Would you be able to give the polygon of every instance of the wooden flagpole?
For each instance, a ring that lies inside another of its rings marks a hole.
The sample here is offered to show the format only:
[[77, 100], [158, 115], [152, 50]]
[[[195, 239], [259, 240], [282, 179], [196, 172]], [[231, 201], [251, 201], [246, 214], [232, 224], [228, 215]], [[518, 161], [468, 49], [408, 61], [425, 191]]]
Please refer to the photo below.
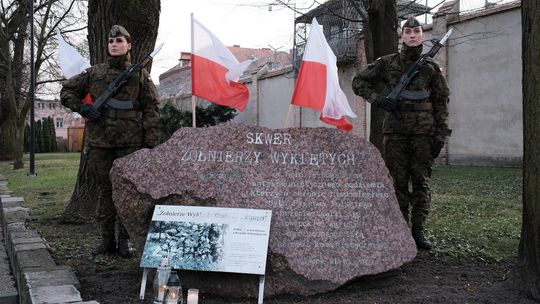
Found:
[[[196, 128], [196, 109], [197, 97], [193, 95], [193, 65], [191, 65], [192, 88], [192, 127]], [[193, 63], [194, 45], [194, 24], [193, 13], [191, 13], [191, 59], [191, 63]]]
[[193, 95], [192, 96], [192, 119], [193, 123], [192, 125], [195, 129], [196, 127], [196, 109], [197, 97]]
[[284, 126], [284, 128], [287, 128], [288, 127], [288, 123], [291, 115], [292, 114], [293, 106], [294, 105], [290, 104], [286, 118]]

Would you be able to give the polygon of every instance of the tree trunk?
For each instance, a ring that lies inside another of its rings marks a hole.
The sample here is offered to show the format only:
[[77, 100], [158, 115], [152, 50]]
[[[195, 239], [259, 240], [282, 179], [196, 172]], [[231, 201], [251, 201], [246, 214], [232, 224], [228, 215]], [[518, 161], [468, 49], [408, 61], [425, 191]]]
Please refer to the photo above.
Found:
[[[70, 19], [74, 16], [72, 3], [54, 0], [40, 1], [19, 0], [8, 2], [10, 8], [4, 7], [0, 12], [0, 37], [0, 130], [0, 159], [6, 159], [13, 160], [13, 168], [18, 169], [23, 167], [24, 137], [25, 121], [28, 113], [32, 106], [29, 91], [30, 78], [27, 70], [30, 64], [34, 64], [35, 75], [40, 75], [41, 65], [48, 62], [47, 68], [55, 70], [53, 60], [49, 53], [50, 45], [50, 40], [63, 22]], [[34, 55], [34, 62], [29, 62], [28, 58], [29, 28], [31, 24], [35, 24], [32, 44], [35, 45]], [[34, 16], [28, 16], [33, 7], [34, 8]], [[35, 92], [39, 91], [39, 87], [35, 87]]]
[[[150, 52], [154, 49], [158, 31], [160, 8], [160, 0], [140, 0], [124, 1], [104, 0], [100, 1], [96, 0], [90, 0], [88, 3], [88, 40], [90, 47], [91, 64], [105, 62], [107, 55], [107, 39], [110, 28], [116, 24], [124, 26], [131, 36], [132, 40], [132, 61], [137, 62], [141, 60], [143, 56]], [[146, 70], [151, 71], [148, 65]]]
[[[0, 157], [4, 159], [13, 160], [13, 169], [20, 169], [24, 167], [23, 156], [23, 144], [19, 137], [19, 130], [16, 129], [20, 125], [19, 121], [25, 119], [28, 109], [25, 105], [26, 100], [22, 100], [27, 97], [23, 90], [25, 83], [23, 77], [23, 71], [26, 66], [24, 53], [26, 49], [27, 32], [29, 21], [25, 13], [30, 11], [33, 1], [21, 1], [12, 16], [13, 18], [12, 22], [15, 26], [16, 38], [10, 38], [8, 34], [8, 28], [3, 28], [1, 32], [0, 44], [3, 48], [1, 55], [0, 65], [3, 66], [2, 71], [5, 83], [2, 109], [6, 112], [2, 115], [9, 117], [4, 121], [0, 127], [4, 130], [3, 135], [4, 148]], [[8, 45], [8, 49], [3, 49]], [[11, 48], [14, 51], [10, 53]]]
[[[398, 39], [397, 32], [397, 9], [395, 0], [372, 0], [366, 2], [368, 10], [369, 22], [368, 26], [369, 32], [368, 46], [366, 46], [367, 55], [373, 56], [371, 58], [367, 56], [367, 61], [370, 62], [381, 56], [397, 52], [397, 43]], [[370, 140], [382, 153], [383, 143], [383, 136], [382, 131], [385, 112], [378, 107], [372, 105], [371, 110], [370, 135]]]
[[[89, 0], [88, 5], [88, 37], [90, 48], [90, 60], [93, 65], [98, 63], [105, 62], [107, 58], [107, 39], [110, 28], [116, 24], [124, 26], [131, 36], [132, 42], [132, 59], [133, 63], [140, 61], [142, 57], [154, 49], [158, 31], [160, 8], [160, 0], [115, 1], [111, 0]], [[74, 191], [62, 217], [64, 222], [86, 222], [94, 217], [97, 198], [97, 188], [95, 182], [88, 172], [88, 166], [86, 156], [82, 152], [81, 155], [78, 175]], [[150, 72], [150, 65], [145, 68]]]
[[535, 76], [540, 75], [540, 55], [538, 51], [540, 47], [540, 3], [536, 0], [523, 0], [521, 9], [522, 17], [522, 50], [523, 78], [522, 83], [523, 103], [524, 139], [523, 180], [523, 208], [522, 229], [518, 255], [518, 268], [519, 282], [534, 299], [540, 300], [540, 157], [540, 80]]
[[25, 123], [25, 119], [19, 119], [16, 123], [16, 127], [14, 131], [13, 146], [13, 169], [15, 170], [24, 168], [23, 153], [24, 155], [24, 137]]
[[[4, 90], [3, 103], [4, 101], [3, 109], [5, 112], [3, 113], [4, 117], [0, 126], [2, 129], [2, 140], [5, 144], [2, 149], [0, 156], [0, 160], [14, 160], [17, 141], [16, 141], [19, 111], [17, 105], [17, 97], [14, 90], [14, 86], [10, 66], [7, 70], [6, 88]], [[14, 169], [18, 169], [22, 168], [20, 163], [14, 162], [13, 167]]]
[[[2, 85], [1, 94], [2, 110], [0, 113], [0, 129], [2, 130], [1, 135], [0, 156], [0, 160], [13, 160], [13, 140], [15, 132], [17, 112], [16, 101], [15, 88], [13, 76], [12, 65], [8, 60], [0, 60], [0, 66], [3, 66], [0, 73], [2, 74]], [[3, 29], [0, 32], [0, 58], [10, 58], [10, 43], [6, 36], [8, 35]]]
[[[68, 223], [88, 223], [94, 221], [95, 215], [95, 209], [98, 198], [97, 193], [97, 185], [91, 174], [89, 174], [87, 161], [85, 153], [81, 152], [76, 184], [74, 190], [61, 218], [61, 222]], [[85, 141], [83, 137], [83, 150], [84, 152]]]
[[0, 153], [0, 161], [11, 160], [13, 159], [13, 140], [16, 126], [14, 117], [9, 117], [4, 120], [0, 126], [1, 130], [2, 130], [1, 134], [2, 138], [1, 139], [2, 145]]

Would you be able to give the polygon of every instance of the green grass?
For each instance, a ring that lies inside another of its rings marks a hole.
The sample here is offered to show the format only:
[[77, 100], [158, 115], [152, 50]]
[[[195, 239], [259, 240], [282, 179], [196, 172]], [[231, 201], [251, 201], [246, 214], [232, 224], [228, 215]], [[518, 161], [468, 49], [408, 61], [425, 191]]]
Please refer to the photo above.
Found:
[[434, 253], [461, 257], [476, 257], [488, 260], [500, 260], [510, 256], [516, 256], [521, 228], [522, 204], [522, 170], [509, 168], [462, 167], [456, 166], [442, 166], [434, 168], [433, 177], [433, 189], [431, 213], [427, 225], [432, 238], [437, 243]]
[[[428, 234], [436, 245], [432, 253], [442, 256], [451, 256], [461, 258], [479, 258], [488, 261], [498, 261], [516, 255], [521, 227], [522, 197], [522, 169], [509, 168], [463, 167], [457, 166], [438, 166], [433, 169], [432, 188], [432, 208], [427, 224]], [[43, 224], [47, 225], [47, 220], [56, 218], [61, 215], [72, 193], [76, 178], [79, 160], [79, 153], [52, 153], [50, 154], [36, 154], [36, 177], [28, 177], [28, 161], [25, 161], [25, 169], [13, 171], [11, 162], [0, 162], [0, 173], [8, 178], [8, 187], [14, 192], [12, 196], [23, 196], [27, 207], [31, 209], [31, 215], [43, 219]]]
[[29, 207], [32, 216], [48, 219], [60, 216], [70, 198], [75, 185], [79, 162], [80, 153], [40, 153], [35, 155], [35, 170], [36, 176], [28, 176], [29, 170], [29, 166], [28, 155], [25, 156], [25, 168], [18, 170], [12, 170], [12, 162], [0, 162], [0, 174], [4, 175], [8, 180], [8, 188], [14, 192], [11, 196], [22, 196], [25, 200], [25, 207]]

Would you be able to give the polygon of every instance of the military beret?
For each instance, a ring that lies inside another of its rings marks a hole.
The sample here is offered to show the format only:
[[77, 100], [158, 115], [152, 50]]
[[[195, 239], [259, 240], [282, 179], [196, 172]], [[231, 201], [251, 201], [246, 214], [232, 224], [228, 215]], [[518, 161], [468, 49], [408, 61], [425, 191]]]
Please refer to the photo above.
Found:
[[126, 38], [128, 42], [131, 42], [131, 38], [129, 33], [123, 26], [119, 25], [113, 25], [109, 33], [109, 37], [115, 37], [122, 36]]
[[421, 23], [414, 17], [412, 16], [411, 15], [403, 25], [402, 27], [404, 28], [407, 27], [412, 28], [416, 27], [421, 26]]

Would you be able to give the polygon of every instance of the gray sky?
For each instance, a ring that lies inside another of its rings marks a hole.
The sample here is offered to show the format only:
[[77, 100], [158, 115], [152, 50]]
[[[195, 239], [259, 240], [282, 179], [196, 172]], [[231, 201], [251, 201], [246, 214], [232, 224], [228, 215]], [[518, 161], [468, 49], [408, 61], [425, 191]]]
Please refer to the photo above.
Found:
[[[282, 51], [286, 51], [293, 47], [293, 28], [294, 14], [292, 10], [278, 5], [273, 5], [271, 12], [268, 8], [268, 4], [273, 2], [269, 0], [238, 0], [234, 1], [220, 0], [204, 0], [190, 1], [162, 0], [161, 12], [158, 39], [158, 43], [165, 42], [164, 47], [156, 57], [152, 69], [152, 77], [156, 84], [159, 80], [159, 75], [176, 65], [181, 51], [190, 52], [191, 35], [190, 22], [190, 14], [193, 12], [195, 18], [204, 25], [227, 46], [236, 45], [252, 48], [272, 47]], [[296, 0], [296, 4], [299, 8], [301, 4], [309, 1]]]
[[[164, 47], [156, 57], [152, 69], [152, 79], [158, 84], [160, 74], [175, 66], [182, 51], [190, 52], [191, 35], [190, 22], [190, 14], [193, 13], [195, 18], [204, 25], [227, 46], [238, 45], [251, 48], [269, 48], [287, 51], [293, 47], [293, 38], [295, 13], [290, 9], [278, 4], [283, 2], [295, 5], [298, 11], [305, 12], [326, 1], [324, 0], [206, 0], [187, 1], [168, 0], [162, 0], [158, 39], [158, 43], [165, 42]], [[487, 0], [460, 0], [462, 9], [466, 10], [480, 7], [485, 4]], [[416, 0], [421, 4], [432, 6], [439, 4], [444, 0]], [[489, 0], [489, 2], [499, 3], [508, 2], [512, 0]], [[270, 3], [274, 3], [271, 10], [268, 9]]]

